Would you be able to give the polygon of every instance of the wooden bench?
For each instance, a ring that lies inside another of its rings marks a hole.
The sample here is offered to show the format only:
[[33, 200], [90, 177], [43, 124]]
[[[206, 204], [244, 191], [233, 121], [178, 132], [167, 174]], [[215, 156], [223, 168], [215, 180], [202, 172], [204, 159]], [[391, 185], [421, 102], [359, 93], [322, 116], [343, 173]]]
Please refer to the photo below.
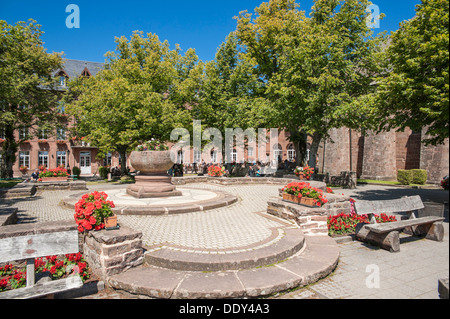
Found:
[[[428, 239], [443, 242], [444, 230], [442, 222], [445, 218], [430, 216], [417, 218], [416, 213], [420, 210], [425, 208], [419, 195], [411, 197], [404, 197], [400, 199], [381, 201], [355, 201], [355, 210], [358, 215], [367, 215], [371, 224], [359, 224], [356, 228], [356, 238], [361, 241], [370, 243], [381, 247], [392, 252], [396, 252], [400, 251], [400, 244], [399, 233], [402, 231], [410, 235], [423, 236]], [[388, 214], [397, 213], [406, 213], [409, 219], [389, 223], [377, 224], [375, 214], [379, 215], [382, 213]]]
[[57, 293], [74, 289], [79, 288], [84, 284], [79, 275], [72, 275], [68, 278], [41, 283], [35, 283], [35, 258], [49, 256], [77, 253], [79, 251], [78, 236], [78, 231], [74, 222], [48, 222], [46, 223], [23, 224], [4, 226], [0, 227], [0, 263], [13, 261], [26, 260], [27, 286], [23, 288], [15, 289], [0, 293], [0, 299], [29, 299], [47, 296]]

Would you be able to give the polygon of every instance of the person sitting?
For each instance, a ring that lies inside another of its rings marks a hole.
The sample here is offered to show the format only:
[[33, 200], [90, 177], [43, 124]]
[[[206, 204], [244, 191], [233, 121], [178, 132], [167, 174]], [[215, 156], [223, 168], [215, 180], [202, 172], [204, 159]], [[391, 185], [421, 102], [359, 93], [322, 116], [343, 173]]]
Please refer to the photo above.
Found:
[[39, 177], [39, 169], [36, 169], [31, 175], [32, 181], [38, 181]]

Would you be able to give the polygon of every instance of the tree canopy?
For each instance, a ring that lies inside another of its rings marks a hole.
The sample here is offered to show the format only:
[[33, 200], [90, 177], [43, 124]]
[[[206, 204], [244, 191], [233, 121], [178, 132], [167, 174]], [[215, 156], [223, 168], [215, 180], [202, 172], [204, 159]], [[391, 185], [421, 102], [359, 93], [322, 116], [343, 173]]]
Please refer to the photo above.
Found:
[[[0, 20], [0, 129], [6, 138], [2, 145], [1, 155], [2, 161], [1, 178], [13, 178], [13, 166], [15, 162], [19, 144], [37, 134], [39, 130], [48, 129], [48, 135], [57, 133], [55, 129], [49, 131], [49, 128], [55, 128], [58, 118], [55, 114], [57, 103], [58, 93], [55, 80], [52, 76], [53, 72], [61, 67], [62, 62], [61, 55], [56, 53], [48, 54], [43, 46], [41, 26], [31, 19], [28, 23], [20, 22], [14, 25], [10, 25], [6, 21]], [[20, 134], [17, 141], [14, 133], [21, 129], [24, 134]]]
[[398, 129], [402, 130], [408, 127], [419, 132], [423, 127], [429, 137], [426, 142], [434, 144], [443, 143], [449, 136], [449, 0], [423, 0], [416, 8], [416, 16], [412, 19], [401, 24], [399, 30], [392, 33], [383, 61], [384, 74], [377, 79], [378, 89], [374, 99], [376, 122], [380, 123], [379, 130], [386, 129]]

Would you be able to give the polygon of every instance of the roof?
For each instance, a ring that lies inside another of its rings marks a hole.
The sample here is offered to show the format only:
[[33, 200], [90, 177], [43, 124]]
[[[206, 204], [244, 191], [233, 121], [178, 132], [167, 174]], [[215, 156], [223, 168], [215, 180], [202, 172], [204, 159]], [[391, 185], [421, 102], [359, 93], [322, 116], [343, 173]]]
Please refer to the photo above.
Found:
[[61, 70], [70, 78], [78, 77], [86, 70], [91, 76], [95, 76], [99, 71], [104, 69], [104, 63], [93, 62], [76, 60], [69, 59], [65, 59], [62, 69], [55, 71], [54, 76], [56, 76]]

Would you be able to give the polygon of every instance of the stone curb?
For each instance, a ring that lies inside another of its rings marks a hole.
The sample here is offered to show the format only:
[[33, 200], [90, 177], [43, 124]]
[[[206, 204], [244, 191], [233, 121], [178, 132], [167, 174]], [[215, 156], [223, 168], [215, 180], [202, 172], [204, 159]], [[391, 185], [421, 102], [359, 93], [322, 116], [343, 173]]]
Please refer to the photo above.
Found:
[[284, 229], [285, 235], [278, 241], [266, 247], [266, 245], [262, 247], [248, 250], [243, 252], [231, 253], [224, 252], [220, 253], [208, 252], [210, 253], [199, 253], [176, 250], [168, 248], [159, 249], [145, 253], [145, 262], [149, 265], [175, 270], [196, 271], [223, 271], [232, 270], [249, 269], [275, 263], [290, 257], [297, 253], [303, 248], [305, 241], [303, 233], [300, 229]]
[[275, 293], [298, 287], [308, 285], [330, 274], [336, 268], [339, 258], [339, 248], [334, 240], [325, 236], [305, 236], [306, 242], [306, 249], [285, 261], [275, 264], [248, 270], [240, 270], [216, 272], [197, 272], [176, 270], [153, 267], [139, 267], [111, 277], [107, 280], [107, 284], [115, 289], [126, 291], [132, 294], [143, 295], [154, 298], [167, 299], [213, 299], [236, 298], [252, 298], [271, 295]]

